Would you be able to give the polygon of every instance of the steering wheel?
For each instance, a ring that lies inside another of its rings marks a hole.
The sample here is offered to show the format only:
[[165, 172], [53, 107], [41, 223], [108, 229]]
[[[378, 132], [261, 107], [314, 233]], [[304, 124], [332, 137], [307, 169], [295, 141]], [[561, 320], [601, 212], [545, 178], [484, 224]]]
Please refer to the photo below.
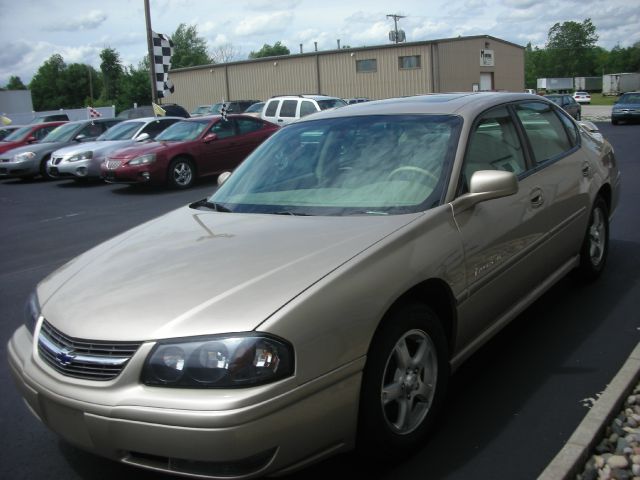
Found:
[[395, 175], [404, 171], [418, 173], [430, 178], [432, 180], [437, 183], [440, 180], [434, 174], [429, 171], [419, 167], [413, 166], [404, 166], [397, 168], [390, 172], [387, 177], [389, 180]]

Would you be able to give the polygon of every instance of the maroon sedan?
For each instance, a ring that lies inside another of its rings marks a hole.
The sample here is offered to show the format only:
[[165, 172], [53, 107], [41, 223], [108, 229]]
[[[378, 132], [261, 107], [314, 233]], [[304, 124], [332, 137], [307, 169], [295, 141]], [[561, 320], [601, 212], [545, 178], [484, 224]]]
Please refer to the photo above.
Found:
[[101, 176], [109, 183], [147, 183], [159, 185], [167, 184], [172, 187], [181, 189], [190, 187], [198, 177], [213, 175], [235, 168], [261, 143], [279, 128], [275, 125], [254, 117], [239, 115], [229, 115], [226, 120], [219, 115], [206, 117], [199, 117], [178, 122], [172, 125], [156, 137], [156, 141], [116, 151], [101, 164]]
[[0, 153], [3, 153], [11, 149], [30, 144], [41, 140], [51, 131], [58, 126], [67, 122], [57, 121], [23, 126], [15, 130], [0, 141]]

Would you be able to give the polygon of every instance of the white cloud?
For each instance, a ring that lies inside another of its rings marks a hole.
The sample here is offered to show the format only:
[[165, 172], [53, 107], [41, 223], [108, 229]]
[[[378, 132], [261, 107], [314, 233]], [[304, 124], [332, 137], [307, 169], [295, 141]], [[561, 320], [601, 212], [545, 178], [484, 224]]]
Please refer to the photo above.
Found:
[[82, 31], [85, 30], [92, 30], [98, 28], [107, 20], [107, 15], [103, 12], [98, 10], [94, 10], [85, 15], [75, 18], [68, 17], [63, 21], [58, 20], [48, 25], [47, 30], [52, 31], [66, 31], [70, 32], [78, 30]]
[[240, 36], [257, 35], [280, 33], [289, 26], [293, 19], [293, 14], [290, 12], [278, 12], [270, 14], [256, 15], [248, 16], [239, 22], [237, 26], [234, 30], [235, 34]]

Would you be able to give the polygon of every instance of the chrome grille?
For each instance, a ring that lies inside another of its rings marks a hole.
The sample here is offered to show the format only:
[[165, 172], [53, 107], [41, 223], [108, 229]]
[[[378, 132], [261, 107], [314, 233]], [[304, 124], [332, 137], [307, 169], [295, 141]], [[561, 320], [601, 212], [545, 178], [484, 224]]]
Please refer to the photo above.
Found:
[[76, 378], [106, 381], [117, 377], [141, 344], [140, 342], [107, 342], [78, 339], [70, 337], [55, 328], [44, 319], [39, 333], [38, 342], [38, 350], [41, 358], [49, 365], [63, 375]]
[[107, 169], [111, 170], [115, 170], [116, 169], [120, 166], [122, 162], [121, 161], [113, 160], [108, 160], [107, 159], [106, 164]]

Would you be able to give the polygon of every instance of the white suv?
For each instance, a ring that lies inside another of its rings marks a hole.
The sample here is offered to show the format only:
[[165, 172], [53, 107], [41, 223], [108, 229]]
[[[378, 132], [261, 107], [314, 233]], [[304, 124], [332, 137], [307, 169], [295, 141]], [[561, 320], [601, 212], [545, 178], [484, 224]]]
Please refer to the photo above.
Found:
[[341, 107], [347, 105], [342, 99], [323, 95], [289, 95], [285, 96], [276, 96], [268, 100], [262, 112], [261, 117], [263, 119], [279, 125], [285, 125], [291, 123], [300, 118], [315, 112], [332, 108]]

